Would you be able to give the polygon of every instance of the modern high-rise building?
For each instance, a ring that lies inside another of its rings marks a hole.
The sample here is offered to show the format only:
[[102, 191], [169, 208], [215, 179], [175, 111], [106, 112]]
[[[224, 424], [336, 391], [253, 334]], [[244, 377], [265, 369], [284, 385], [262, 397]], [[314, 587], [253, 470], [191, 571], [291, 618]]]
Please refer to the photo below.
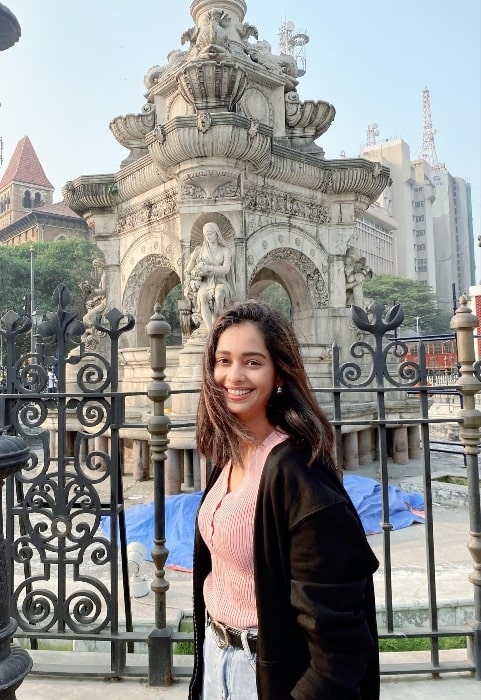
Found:
[[397, 223], [390, 215], [386, 208], [375, 202], [357, 219], [355, 233], [350, 243], [365, 255], [367, 265], [377, 274], [389, 274], [398, 275], [397, 256], [395, 240], [396, 231], [398, 227]]
[[397, 275], [421, 281], [431, 286], [437, 296], [439, 307], [449, 311], [453, 310], [453, 299], [468, 290], [475, 281], [473, 228], [470, 186], [465, 180], [451, 175], [443, 164], [430, 165], [425, 159], [411, 160], [409, 145], [401, 139], [393, 139], [367, 146], [361, 152], [361, 157], [374, 161], [378, 161], [390, 168], [393, 183], [380, 197], [378, 201], [397, 222], [398, 227], [394, 238], [397, 264]]

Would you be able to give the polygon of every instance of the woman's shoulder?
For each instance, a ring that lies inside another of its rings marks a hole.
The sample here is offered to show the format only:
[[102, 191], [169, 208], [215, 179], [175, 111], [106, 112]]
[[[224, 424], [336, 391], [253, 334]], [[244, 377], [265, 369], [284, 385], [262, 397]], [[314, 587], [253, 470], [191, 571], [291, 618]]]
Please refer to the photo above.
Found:
[[312, 465], [308, 465], [311, 458], [311, 449], [305, 440], [290, 437], [273, 447], [266, 460], [263, 476], [265, 484], [270, 484], [284, 482], [287, 488], [296, 488], [321, 486], [332, 490], [340, 495], [344, 494], [343, 486], [330, 461], [322, 456], [316, 459]]

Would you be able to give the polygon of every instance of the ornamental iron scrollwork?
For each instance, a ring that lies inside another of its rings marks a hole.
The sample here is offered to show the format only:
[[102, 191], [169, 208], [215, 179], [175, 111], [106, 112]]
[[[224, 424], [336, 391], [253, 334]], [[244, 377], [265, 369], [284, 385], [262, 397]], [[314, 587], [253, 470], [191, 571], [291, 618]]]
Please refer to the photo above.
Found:
[[[59, 285], [52, 296], [57, 311], [47, 312], [35, 330], [34, 350], [16, 359], [16, 344], [20, 337], [32, 331], [32, 320], [26, 312], [7, 312], [1, 319], [0, 329], [7, 352], [6, 392], [1, 401], [3, 431], [24, 437], [32, 447], [27, 463], [6, 486], [6, 540], [13, 566], [11, 573], [11, 614], [22, 632], [58, 636], [63, 633], [96, 634], [108, 628], [113, 635], [119, 628], [119, 549], [126, 544], [120, 464], [120, 428], [125, 420], [125, 395], [118, 391], [118, 349], [120, 336], [135, 326], [133, 317], [114, 308], [94, 320], [94, 326], [105, 337], [108, 356], [88, 350], [81, 339], [86, 326], [71, 309], [71, 295], [65, 285]], [[47, 376], [49, 367], [54, 367], [59, 381], [53, 393], [48, 391]], [[126, 625], [131, 626], [131, 611], [124, 595]], [[102, 526], [104, 517], [110, 523], [105, 533]], [[123, 571], [124, 587], [128, 589], [128, 576]]]
[[333, 370], [335, 386], [363, 388], [368, 387], [375, 382], [378, 387], [383, 386], [385, 382], [396, 388], [413, 386], [426, 383], [425, 345], [421, 339], [418, 343], [418, 361], [402, 360], [410, 353], [407, 343], [394, 336], [404, 319], [404, 311], [401, 305], [397, 304], [389, 308], [384, 304], [376, 302], [371, 304], [368, 311], [356, 306], [352, 306], [352, 319], [355, 326], [363, 335], [370, 334], [375, 341], [372, 345], [363, 338], [350, 346], [351, 357], [357, 362], [349, 361], [340, 364], [340, 356], [339, 347], [335, 345], [333, 352], [334, 361]]

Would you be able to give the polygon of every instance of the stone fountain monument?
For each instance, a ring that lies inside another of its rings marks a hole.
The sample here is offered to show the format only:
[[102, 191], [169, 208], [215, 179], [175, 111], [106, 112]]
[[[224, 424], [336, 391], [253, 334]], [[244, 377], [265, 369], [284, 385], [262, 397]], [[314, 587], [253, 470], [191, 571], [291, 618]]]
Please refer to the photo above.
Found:
[[[168, 376], [174, 389], [199, 387], [199, 361], [208, 328], [219, 311], [229, 301], [256, 297], [273, 281], [282, 285], [290, 299], [293, 324], [302, 344], [307, 369], [314, 387], [329, 384], [329, 346], [335, 340], [341, 345], [353, 342], [356, 334], [350, 322], [349, 298], [361, 298], [362, 274], [354, 277], [351, 242], [357, 218], [390, 182], [389, 171], [378, 163], [360, 159], [327, 160], [317, 141], [335, 119], [335, 108], [326, 101], [299, 99], [296, 61], [289, 55], [275, 55], [267, 41], [259, 40], [257, 28], [246, 21], [247, 6], [244, 0], [194, 0], [189, 8], [194, 25], [181, 36], [182, 49], [171, 50], [165, 64], [151, 67], [145, 75], [145, 103], [140, 112], [114, 118], [109, 125], [114, 137], [130, 151], [115, 174], [81, 176], [65, 185], [63, 192], [66, 203], [86, 219], [105, 258], [104, 287], [107, 308], [117, 307], [136, 317], [136, 332], [125, 334], [122, 352], [125, 382], [133, 384], [149, 379], [145, 328], [156, 302], [162, 303], [171, 289], [181, 283], [183, 292], [179, 307], [184, 345], [173, 353]], [[193, 418], [196, 408], [196, 394], [171, 397], [173, 418]], [[194, 429], [172, 430], [170, 458], [175, 461], [174, 451], [194, 448]]]

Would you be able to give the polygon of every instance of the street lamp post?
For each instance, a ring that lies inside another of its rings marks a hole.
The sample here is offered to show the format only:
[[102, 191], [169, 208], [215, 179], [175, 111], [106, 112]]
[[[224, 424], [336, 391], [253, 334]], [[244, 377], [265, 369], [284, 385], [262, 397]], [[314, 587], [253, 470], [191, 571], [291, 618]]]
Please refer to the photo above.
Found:
[[34, 272], [35, 252], [33, 243], [30, 248], [30, 289], [31, 287], [30, 296], [30, 314], [32, 323], [31, 332], [31, 341], [30, 348], [32, 354], [35, 350], [35, 340], [34, 335], [35, 331], [34, 327], [35, 301], [35, 277]]

